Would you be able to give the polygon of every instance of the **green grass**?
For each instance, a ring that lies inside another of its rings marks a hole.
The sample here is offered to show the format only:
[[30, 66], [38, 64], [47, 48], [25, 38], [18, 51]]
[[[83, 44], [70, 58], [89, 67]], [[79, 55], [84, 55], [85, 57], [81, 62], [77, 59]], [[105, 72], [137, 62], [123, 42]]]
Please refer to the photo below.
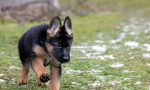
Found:
[[[120, 90], [148, 90], [150, 81], [150, 67], [145, 64], [148, 64], [150, 59], [146, 59], [141, 56], [145, 53], [149, 53], [149, 51], [146, 51], [144, 44], [150, 44], [149, 40], [150, 32], [144, 30], [149, 30], [149, 26], [146, 23], [150, 21], [145, 17], [137, 17], [133, 16], [129, 17], [123, 13], [120, 13], [118, 6], [123, 4], [123, 6], [127, 7], [136, 11], [140, 8], [143, 12], [148, 10], [149, 4], [147, 0], [140, 1], [136, 0], [131, 1], [121, 0], [119, 3], [117, 0], [113, 0], [109, 2], [108, 1], [97, 1], [95, 2], [102, 2], [100, 3], [96, 3], [102, 7], [106, 6], [109, 10], [109, 8], [119, 10], [114, 12], [109, 12], [97, 13], [79, 17], [80, 16], [72, 16], [74, 39], [72, 51], [71, 56], [72, 54], [71, 62], [67, 63], [63, 65], [63, 72], [61, 80], [61, 90]], [[17, 44], [20, 37], [23, 33], [31, 27], [43, 23], [48, 23], [48, 21], [43, 21], [45, 22], [26, 23], [23, 25], [19, 25], [15, 23], [1, 23], [0, 26], [0, 75], [0, 79], [7, 81], [4, 83], [0, 83], [0, 90], [47, 90], [47, 88], [42, 88], [37, 86], [35, 75], [32, 71], [30, 74], [29, 83], [26, 87], [21, 87], [17, 84], [19, 79], [20, 73], [20, 69], [22, 66], [18, 57]], [[90, 47], [95, 46], [100, 46], [105, 45], [107, 49], [105, 52], [101, 53], [97, 52], [91, 48], [81, 49], [77, 49], [73, 47], [80, 46], [88, 46]], [[128, 41], [134, 41], [139, 43], [138, 47], [132, 49], [132, 48], [124, 44]], [[120, 41], [116, 43], [111, 43], [111, 39], [118, 39], [122, 32], [126, 36]], [[107, 55], [112, 55], [116, 58], [112, 59], [108, 58], [104, 60], [100, 60], [99, 56], [104, 56]], [[109, 66], [115, 63], [121, 63], [125, 66], [118, 68], [113, 68]], [[124, 30], [124, 26], [130, 27], [130, 30], [126, 32]], [[88, 57], [85, 55], [90, 53], [95, 57]], [[135, 35], [130, 35], [131, 32], [135, 33]], [[134, 17], [134, 22], [128, 20], [133, 19]], [[11, 68], [9, 67], [14, 66], [18, 68]], [[115, 3], [117, 3], [117, 7], [114, 7]], [[129, 70], [130, 71], [125, 73], [123, 72]], [[94, 82], [97, 85], [93, 86]], [[99, 41], [101, 42], [96, 42], [95, 40]], [[138, 81], [141, 84], [137, 84]], [[90, 2], [94, 3], [93, 1]]]

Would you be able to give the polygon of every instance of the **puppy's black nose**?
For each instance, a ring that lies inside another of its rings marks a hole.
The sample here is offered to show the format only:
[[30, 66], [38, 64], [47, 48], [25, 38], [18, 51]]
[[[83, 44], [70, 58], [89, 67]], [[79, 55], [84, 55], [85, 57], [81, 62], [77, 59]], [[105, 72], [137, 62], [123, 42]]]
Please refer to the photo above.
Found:
[[61, 61], [62, 63], [69, 62], [70, 58], [69, 56], [63, 56], [61, 59]]

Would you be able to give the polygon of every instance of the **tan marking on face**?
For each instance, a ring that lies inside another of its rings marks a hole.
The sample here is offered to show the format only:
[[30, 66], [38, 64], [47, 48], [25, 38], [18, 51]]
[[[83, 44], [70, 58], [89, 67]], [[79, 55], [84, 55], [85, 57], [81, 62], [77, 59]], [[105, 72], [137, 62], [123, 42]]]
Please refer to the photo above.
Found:
[[45, 51], [41, 46], [37, 45], [33, 48], [33, 50], [36, 54], [38, 57], [46, 57], [46, 52]]
[[47, 48], [48, 52], [52, 52], [53, 48], [54, 47], [50, 44], [45, 45], [47, 46]]
[[50, 40], [52, 38], [48, 33], [47, 35], [47, 39]]

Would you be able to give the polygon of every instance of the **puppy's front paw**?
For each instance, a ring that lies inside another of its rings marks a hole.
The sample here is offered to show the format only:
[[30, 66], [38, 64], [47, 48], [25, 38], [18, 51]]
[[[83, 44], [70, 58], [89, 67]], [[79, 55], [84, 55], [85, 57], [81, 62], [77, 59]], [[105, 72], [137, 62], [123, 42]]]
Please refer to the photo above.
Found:
[[18, 83], [20, 84], [18, 85], [22, 86], [27, 85], [27, 82], [22, 82], [24, 81]]
[[50, 76], [46, 73], [46, 74], [43, 73], [40, 77], [40, 81], [44, 83], [49, 81], [50, 80]]

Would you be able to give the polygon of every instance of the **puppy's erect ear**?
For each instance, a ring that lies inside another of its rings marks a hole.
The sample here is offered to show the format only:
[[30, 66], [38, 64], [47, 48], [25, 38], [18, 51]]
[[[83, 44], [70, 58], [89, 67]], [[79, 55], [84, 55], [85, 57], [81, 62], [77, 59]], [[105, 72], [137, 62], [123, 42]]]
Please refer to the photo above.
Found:
[[68, 15], [65, 19], [64, 24], [65, 30], [68, 35], [72, 35], [72, 22], [70, 17]]
[[61, 26], [61, 21], [59, 17], [57, 16], [55, 17], [54, 17], [50, 23], [49, 28], [47, 31], [47, 32], [50, 37], [54, 37], [59, 31]]

